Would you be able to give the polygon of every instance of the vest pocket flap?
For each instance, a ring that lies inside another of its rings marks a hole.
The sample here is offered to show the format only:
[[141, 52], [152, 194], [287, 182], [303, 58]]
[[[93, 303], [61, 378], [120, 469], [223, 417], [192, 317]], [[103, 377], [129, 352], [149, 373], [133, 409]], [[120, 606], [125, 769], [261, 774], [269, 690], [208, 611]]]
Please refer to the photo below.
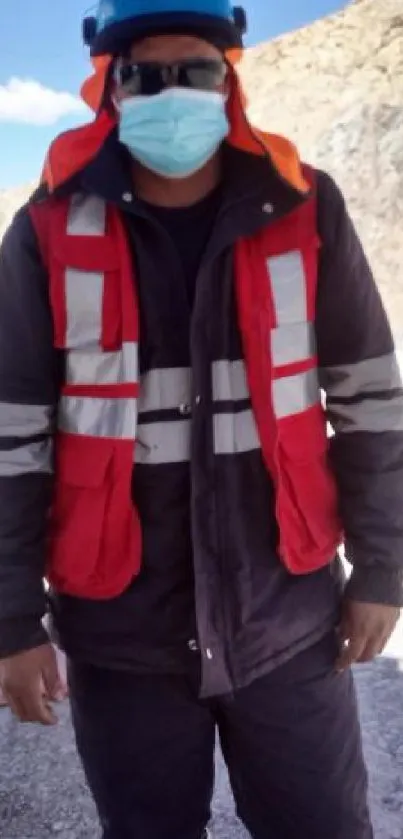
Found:
[[316, 404], [300, 414], [283, 418], [278, 424], [279, 444], [284, 455], [290, 460], [301, 462], [311, 462], [316, 455], [325, 454], [328, 448], [328, 441], [326, 431], [326, 424], [323, 410], [320, 404]]
[[108, 440], [71, 435], [59, 434], [56, 444], [55, 464], [56, 468], [56, 478], [58, 482], [72, 486], [93, 489], [100, 487], [105, 481], [107, 471], [113, 456], [113, 446]]

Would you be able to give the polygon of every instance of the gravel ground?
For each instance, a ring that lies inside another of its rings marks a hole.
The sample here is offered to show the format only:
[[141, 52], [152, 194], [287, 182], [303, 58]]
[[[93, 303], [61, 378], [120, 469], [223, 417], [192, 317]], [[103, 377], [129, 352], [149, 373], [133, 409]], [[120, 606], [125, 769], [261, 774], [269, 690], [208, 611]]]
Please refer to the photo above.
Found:
[[[0, 710], [0, 839], [47, 839], [52, 836], [61, 839], [98, 839], [99, 835], [95, 814], [75, 753], [69, 719], [68, 703], [60, 707], [60, 724], [56, 730], [43, 730], [36, 726], [24, 727], [13, 720], [7, 710]], [[359, 668], [356, 675], [359, 694], [366, 749], [371, 778], [371, 795], [377, 839], [403, 839], [403, 627], [401, 627], [389, 647], [384, 657], [372, 665]], [[218, 754], [216, 795], [214, 805], [214, 839], [246, 839], [246, 833], [236, 821], [225, 770]]]

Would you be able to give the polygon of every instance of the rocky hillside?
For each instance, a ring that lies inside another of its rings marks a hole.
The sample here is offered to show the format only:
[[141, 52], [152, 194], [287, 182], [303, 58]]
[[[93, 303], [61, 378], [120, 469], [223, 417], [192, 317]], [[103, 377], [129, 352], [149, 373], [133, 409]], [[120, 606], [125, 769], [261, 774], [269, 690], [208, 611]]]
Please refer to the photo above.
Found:
[[24, 203], [35, 188], [35, 184], [31, 184], [9, 189], [0, 189], [0, 241], [16, 210]]
[[251, 116], [257, 124], [269, 130], [287, 135], [296, 142], [305, 159], [331, 171], [343, 189], [372, 263], [398, 338], [403, 343], [403, 0], [352, 0], [342, 12], [321, 20], [310, 26], [249, 51], [243, 60], [242, 70], [249, 96]]
[[[306, 159], [328, 169], [336, 178], [343, 189], [373, 265], [399, 339], [403, 342], [403, 18], [403, 0], [352, 0], [342, 11], [305, 28], [248, 51], [242, 63], [242, 71], [251, 103], [250, 113], [256, 123], [272, 131], [286, 134], [295, 141]], [[22, 201], [26, 190], [0, 192], [0, 234], [14, 207]]]

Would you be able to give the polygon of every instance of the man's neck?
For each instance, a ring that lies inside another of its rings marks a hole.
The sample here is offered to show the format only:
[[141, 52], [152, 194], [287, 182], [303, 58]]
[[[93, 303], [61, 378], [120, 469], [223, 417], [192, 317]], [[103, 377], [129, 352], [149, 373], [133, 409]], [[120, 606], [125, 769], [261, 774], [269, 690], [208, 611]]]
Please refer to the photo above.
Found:
[[190, 206], [200, 201], [215, 189], [221, 180], [222, 172], [222, 160], [219, 152], [200, 170], [187, 178], [173, 179], [162, 177], [146, 169], [137, 162], [133, 162], [132, 171], [135, 190], [137, 197], [152, 205], [170, 208], [177, 208]]

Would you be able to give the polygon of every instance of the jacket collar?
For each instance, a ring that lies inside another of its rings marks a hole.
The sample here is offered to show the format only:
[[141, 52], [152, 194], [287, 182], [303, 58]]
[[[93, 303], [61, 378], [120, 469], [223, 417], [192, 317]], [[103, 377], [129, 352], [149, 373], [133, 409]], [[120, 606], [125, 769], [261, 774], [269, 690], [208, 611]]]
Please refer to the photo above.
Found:
[[[223, 176], [222, 205], [234, 211], [245, 213], [246, 205], [252, 214], [251, 221], [252, 231], [258, 226], [258, 217], [266, 224], [269, 217], [273, 219], [284, 216], [303, 203], [307, 197], [281, 177], [273, 165], [269, 157], [256, 157], [225, 143], [223, 158]], [[118, 141], [116, 130], [112, 130], [97, 154], [82, 171], [56, 190], [56, 194], [65, 194], [78, 190], [97, 195], [127, 211], [139, 211], [141, 204], [134, 194], [130, 168], [130, 155]]]

